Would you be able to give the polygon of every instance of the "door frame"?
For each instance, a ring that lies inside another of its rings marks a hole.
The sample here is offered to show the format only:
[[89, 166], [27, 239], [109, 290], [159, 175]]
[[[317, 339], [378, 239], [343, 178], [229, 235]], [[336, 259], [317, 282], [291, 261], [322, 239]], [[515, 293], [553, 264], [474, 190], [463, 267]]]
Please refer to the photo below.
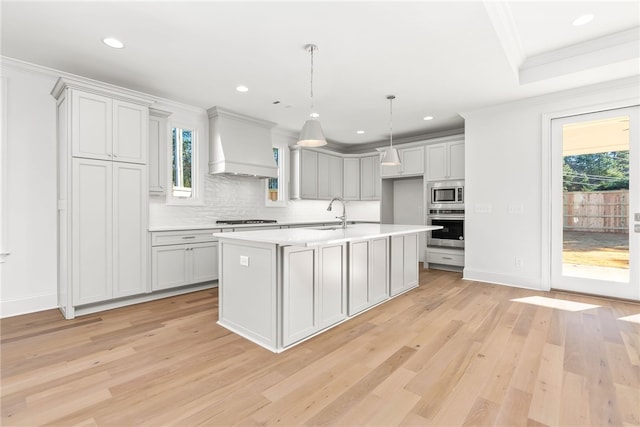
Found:
[[547, 291], [551, 290], [552, 237], [551, 233], [552, 215], [552, 136], [552, 120], [609, 110], [640, 106], [637, 98], [626, 98], [626, 99], [571, 108], [542, 114], [541, 119], [541, 186], [542, 192], [541, 197], [541, 289]]

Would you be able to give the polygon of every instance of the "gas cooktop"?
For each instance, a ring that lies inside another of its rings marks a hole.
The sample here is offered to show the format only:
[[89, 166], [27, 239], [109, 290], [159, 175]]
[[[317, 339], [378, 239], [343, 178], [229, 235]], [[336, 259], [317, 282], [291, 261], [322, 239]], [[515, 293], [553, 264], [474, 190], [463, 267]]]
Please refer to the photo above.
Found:
[[233, 219], [231, 220], [217, 220], [216, 223], [217, 224], [240, 225], [238, 224], [268, 224], [277, 223], [277, 220], [259, 219], [250, 219], [246, 220], [240, 219]]

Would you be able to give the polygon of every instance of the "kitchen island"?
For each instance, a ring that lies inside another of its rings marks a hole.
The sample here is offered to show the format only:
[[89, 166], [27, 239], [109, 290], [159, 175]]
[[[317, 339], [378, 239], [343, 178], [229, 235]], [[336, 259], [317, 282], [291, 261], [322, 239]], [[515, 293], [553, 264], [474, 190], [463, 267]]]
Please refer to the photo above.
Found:
[[279, 230], [247, 231], [214, 234], [219, 240], [219, 324], [224, 327], [274, 352], [280, 352], [391, 298], [418, 286], [419, 233], [441, 228], [437, 226], [377, 224], [355, 224], [346, 228], [336, 227], [303, 228]]

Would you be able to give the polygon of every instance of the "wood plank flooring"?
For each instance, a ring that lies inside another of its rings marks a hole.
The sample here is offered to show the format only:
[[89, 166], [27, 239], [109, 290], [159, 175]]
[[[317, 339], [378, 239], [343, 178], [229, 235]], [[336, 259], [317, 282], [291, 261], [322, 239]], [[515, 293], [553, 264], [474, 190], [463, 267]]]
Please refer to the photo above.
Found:
[[[67, 321], [55, 310], [1, 320], [1, 425], [6, 426], [64, 425], [69, 426], [195, 426], [300, 426], [466, 426], [487, 425], [510, 426], [640, 426], [640, 325], [618, 318], [640, 313], [640, 304], [554, 292], [546, 293], [461, 280], [459, 273], [422, 270], [420, 287], [279, 355], [266, 350], [217, 326], [217, 290], [209, 290], [90, 315]], [[575, 312], [511, 301], [529, 295], [594, 304], [599, 307]]]

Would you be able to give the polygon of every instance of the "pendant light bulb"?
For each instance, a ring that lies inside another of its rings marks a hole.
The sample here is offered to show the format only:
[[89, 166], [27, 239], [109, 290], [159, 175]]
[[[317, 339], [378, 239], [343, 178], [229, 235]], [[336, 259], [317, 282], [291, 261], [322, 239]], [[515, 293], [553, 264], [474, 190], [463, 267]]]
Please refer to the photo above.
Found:
[[401, 164], [397, 149], [393, 148], [393, 139], [392, 116], [393, 112], [392, 107], [392, 103], [396, 96], [390, 95], [386, 97], [390, 103], [390, 146], [385, 152], [383, 156], [381, 161], [381, 165], [390, 166], [397, 166]]
[[300, 146], [313, 147], [323, 146], [327, 144], [326, 138], [324, 136], [321, 125], [314, 110], [313, 87], [313, 58], [314, 52], [318, 50], [317, 46], [313, 44], [305, 45], [305, 49], [310, 53], [311, 58], [310, 99], [311, 103], [310, 114], [310, 119], [306, 120], [300, 133], [299, 140], [296, 144]]

